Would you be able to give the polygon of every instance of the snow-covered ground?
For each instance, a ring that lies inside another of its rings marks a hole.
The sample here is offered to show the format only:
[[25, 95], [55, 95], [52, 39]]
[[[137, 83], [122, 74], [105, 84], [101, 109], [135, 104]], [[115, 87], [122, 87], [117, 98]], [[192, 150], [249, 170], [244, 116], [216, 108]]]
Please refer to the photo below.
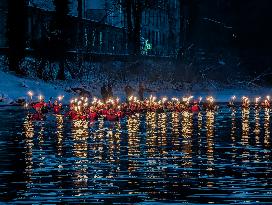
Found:
[[26, 94], [30, 91], [32, 91], [34, 95], [33, 98], [34, 100], [38, 98], [39, 95], [45, 96], [47, 98], [53, 97], [56, 98], [61, 95], [65, 95], [65, 99], [66, 103], [72, 96], [72, 94], [65, 92], [63, 88], [62, 87], [51, 84], [46, 83], [40, 80], [31, 79], [25, 78], [21, 78], [11, 74], [0, 71], [0, 102], [1, 100], [0, 105], [5, 105], [9, 104], [18, 99], [25, 98], [23, 99], [27, 99], [30, 97]]
[[[22, 78], [14, 75], [10, 73], [6, 73], [0, 70], [0, 105], [7, 105], [17, 100], [22, 98], [29, 99], [29, 96], [27, 95], [28, 91], [32, 91], [34, 94], [33, 99], [38, 99], [39, 95], [45, 96], [46, 101], [51, 97], [56, 98], [61, 95], [64, 95], [64, 103], [68, 103], [72, 97], [77, 94], [72, 92], [67, 92], [71, 88], [80, 87], [90, 91], [91, 95], [94, 96], [100, 97], [100, 87], [102, 83], [98, 81], [95, 83], [78, 82], [74, 81], [66, 82], [61, 82], [47, 83], [43, 81], [29, 78]], [[192, 95], [196, 98], [201, 97], [199, 96], [205, 97], [211, 95], [215, 98], [217, 102], [227, 102], [234, 94], [239, 99], [243, 96], [247, 96], [253, 99], [254, 98], [260, 96], [264, 97], [268, 95], [272, 95], [272, 88], [246, 89], [212, 89], [203, 91], [202, 89], [197, 90], [197, 89], [190, 92], [178, 90], [171, 88], [165, 88], [168, 86], [162, 86], [164, 88], [158, 88], [161, 86], [152, 85], [145, 85], [155, 91], [147, 94], [146, 92], [146, 97], [151, 94], [155, 95], [158, 97], [177, 97], [179, 98], [185, 95]], [[126, 86], [120, 84], [113, 87], [114, 95], [124, 100], [125, 99], [123, 88]], [[130, 83], [137, 90], [137, 83]]]

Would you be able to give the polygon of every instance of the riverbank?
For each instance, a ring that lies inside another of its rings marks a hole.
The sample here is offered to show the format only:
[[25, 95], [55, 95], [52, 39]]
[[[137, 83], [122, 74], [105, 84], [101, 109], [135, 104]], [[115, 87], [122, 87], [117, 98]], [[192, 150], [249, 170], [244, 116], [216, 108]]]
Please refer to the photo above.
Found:
[[69, 102], [68, 101], [73, 95], [73, 94], [66, 92], [64, 88], [58, 85], [50, 84], [52, 83], [47, 83], [41, 80], [34, 79], [28, 78], [24, 78], [0, 71], [0, 105], [9, 105], [15, 102], [19, 99], [27, 99], [29, 96], [26, 94], [31, 90], [34, 94], [33, 98], [37, 98], [37, 96], [41, 95], [49, 98], [50, 97], [56, 97], [60, 95], [64, 95], [65, 97], [65, 101]]
[[[26, 99], [30, 97], [27, 95], [28, 91], [32, 91], [34, 94], [33, 98], [36, 98], [40, 95], [45, 96], [47, 100], [51, 97], [56, 98], [61, 95], [64, 95], [63, 103], [69, 103], [70, 99], [79, 94], [76, 91], [77, 88], [83, 89], [90, 93], [91, 96], [95, 96], [100, 97], [100, 87], [103, 83], [98, 80], [97, 83], [90, 83], [73, 81], [55, 82], [45, 82], [41, 80], [37, 79], [29, 78], [25, 78], [13, 75], [13, 74], [0, 71], [0, 105], [9, 105], [15, 102], [19, 99]], [[217, 102], [226, 102], [234, 95], [239, 99], [243, 96], [247, 96], [250, 98], [254, 98], [258, 96], [263, 96], [272, 95], [272, 88], [261, 88], [239, 89], [233, 89], [235, 88], [227, 89], [228, 88], [220, 89], [214, 89], [214, 88], [203, 90], [199, 89], [195, 89], [191, 91], [186, 91], [181, 89], [177, 89], [171, 86], [164, 86], [153, 84], [145, 85], [155, 91], [147, 94], [146, 92], [146, 96], [151, 95], [149, 94], [155, 95], [158, 97], [180, 97], [186, 95], [192, 95], [196, 97], [203, 96], [203, 97], [211, 95], [215, 98]], [[126, 99], [125, 98], [123, 89], [125, 85], [120, 84], [113, 86], [114, 95], [119, 97], [122, 100]], [[137, 82], [129, 82], [136, 90], [138, 85]]]

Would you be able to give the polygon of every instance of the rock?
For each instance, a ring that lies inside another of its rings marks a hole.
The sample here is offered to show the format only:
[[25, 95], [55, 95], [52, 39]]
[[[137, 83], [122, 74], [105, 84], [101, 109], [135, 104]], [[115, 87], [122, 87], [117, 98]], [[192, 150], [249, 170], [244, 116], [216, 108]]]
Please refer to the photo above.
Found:
[[25, 105], [26, 101], [26, 99], [24, 98], [18, 98], [17, 100], [13, 101], [10, 102], [11, 106], [12, 105], [22, 106]]
[[6, 99], [5, 95], [3, 94], [1, 94], [0, 98], [0, 102], [4, 102]]
[[90, 91], [86, 90], [83, 88], [71, 88], [71, 90], [81, 96], [86, 97], [91, 97], [91, 95]]

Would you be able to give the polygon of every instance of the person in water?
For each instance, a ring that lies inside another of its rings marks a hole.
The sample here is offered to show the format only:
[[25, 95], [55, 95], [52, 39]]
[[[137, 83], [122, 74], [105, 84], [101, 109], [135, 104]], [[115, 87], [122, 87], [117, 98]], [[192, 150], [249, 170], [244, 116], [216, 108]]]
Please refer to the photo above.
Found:
[[191, 106], [191, 111], [194, 113], [200, 112], [201, 109], [198, 103], [199, 102], [195, 100], [193, 103], [192, 108]]
[[130, 85], [126, 85], [124, 89], [126, 95], [126, 99], [128, 103], [130, 97], [133, 96], [133, 95], [135, 91]]
[[108, 99], [111, 98], [113, 98], [113, 89], [111, 84], [108, 84], [107, 89], [107, 93]]
[[103, 102], [106, 102], [108, 98], [108, 93], [106, 84], [103, 84], [102, 88], [101, 86], [101, 95]]
[[45, 105], [44, 103], [40, 102], [39, 102], [35, 104], [34, 103], [33, 107], [35, 111], [35, 113], [31, 115], [30, 114], [30, 119], [33, 120], [40, 121], [38, 120], [43, 120], [45, 116], [44, 115], [43, 111], [42, 110]]
[[74, 103], [70, 103], [69, 110], [64, 116], [65, 118], [67, 117], [72, 120], [78, 120], [79, 118], [78, 113], [75, 108], [76, 108], [76, 105]]
[[141, 82], [139, 85], [138, 92], [138, 96], [140, 101], [143, 101], [144, 100], [144, 96], [145, 92], [155, 92], [155, 91], [145, 87], [143, 83]]
[[52, 106], [53, 110], [53, 113], [56, 114], [60, 114], [62, 107], [62, 103], [59, 103], [58, 100], [55, 100]]

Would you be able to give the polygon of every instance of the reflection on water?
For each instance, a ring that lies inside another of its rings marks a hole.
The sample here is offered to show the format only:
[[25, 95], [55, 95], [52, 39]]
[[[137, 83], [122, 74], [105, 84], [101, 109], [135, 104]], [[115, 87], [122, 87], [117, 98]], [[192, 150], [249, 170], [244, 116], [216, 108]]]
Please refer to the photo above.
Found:
[[161, 113], [159, 114], [158, 115], [158, 147], [160, 148], [161, 154], [161, 158], [162, 156], [167, 154], [167, 148], [166, 150], [167, 142], [167, 114], [165, 113]]
[[267, 146], [267, 149], [270, 145], [270, 140], [271, 142], [270, 135], [270, 109], [265, 109], [264, 124], [264, 144], [266, 148]]
[[256, 146], [259, 146], [260, 144], [260, 131], [261, 133], [260, 126], [260, 111], [261, 110], [257, 109], [256, 108], [254, 117], [255, 119], [255, 127], [254, 131], [255, 135], [255, 142]]
[[236, 128], [237, 130], [236, 123], [236, 111], [234, 108], [231, 113], [231, 135], [230, 133], [231, 139], [233, 143], [232, 145], [234, 146], [235, 145], [236, 137]]
[[[77, 121], [69, 121], [61, 115], [53, 115], [43, 122], [34, 122], [25, 117], [25, 113], [21, 110], [20, 117], [15, 120], [5, 112], [19, 112], [1, 110], [0, 120], [4, 120], [2, 116], [9, 116], [5, 120], [7, 126], [0, 129], [1, 138], [0, 145], [0, 179], [3, 183], [0, 187], [0, 201], [29, 204], [38, 203], [49, 203], [124, 204], [133, 204], [133, 202], [158, 201], [181, 203], [237, 203], [241, 204], [250, 203], [262, 204], [271, 202], [272, 192], [271, 182], [272, 178], [271, 159], [271, 136], [270, 109], [233, 109], [223, 108], [217, 113], [209, 111], [196, 114], [188, 112], [159, 113], [151, 112], [130, 116], [119, 122], [108, 122], [100, 118], [97, 122]], [[11, 194], [11, 190], [17, 190], [15, 194]], [[16, 164], [14, 159], [23, 162]], [[15, 156], [10, 159], [4, 156]]]
[[[210, 178], [214, 177], [214, 121], [215, 113], [211, 111], [208, 111], [206, 114], [206, 121], [207, 139], [207, 169], [209, 177]], [[208, 181], [207, 184], [208, 187], [213, 187], [214, 185], [213, 181]]]
[[237, 146], [236, 148], [237, 136], [237, 130], [236, 115], [236, 111], [234, 108], [231, 112], [231, 132], [230, 134], [231, 142], [230, 144], [232, 148], [231, 160], [232, 164], [235, 164], [236, 162]]
[[[191, 173], [191, 169], [185, 169], [187, 168], [191, 168], [192, 166], [192, 127], [192, 114], [186, 111], [182, 113], [182, 121], [181, 119], [182, 127], [182, 145], [183, 149], [182, 150], [184, 155], [183, 156], [183, 162], [184, 172], [183, 170], [184, 177], [185, 177], [189, 178]], [[185, 186], [187, 186], [186, 184]]]
[[31, 177], [33, 170], [33, 148], [34, 144], [33, 141], [34, 133], [34, 129], [33, 122], [30, 120], [26, 118], [24, 122], [24, 126], [25, 142], [25, 164], [26, 162], [25, 171], [26, 175], [28, 184], [29, 184], [32, 182]]
[[175, 112], [172, 112], [171, 115], [171, 122], [170, 120], [171, 126], [170, 124], [171, 128], [172, 141], [171, 145], [172, 143], [172, 149], [174, 150], [178, 150], [180, 145], [179, 140], [179, 134], [180, 136], [179, 127], [180, 129], [179, 124], [179, 113]]
[[242, 144], [246, 146], [247, 144], [248, 146], [249, 140], [249, 136], [250, 138], [249, 133], [250, 129], [249, 125], [250, 127], [249, 120], [249, 116], [250, 112], [249, 109], [242, 109]]
[[63, 147], [62, 149], [63, 143], [63, 132], [64, 124], [63, 126], [64, 121], [63, 120], [63, 116], [61, 115], [56, 115], [57, 125], [56, 134], [57, 132], [57, 148], [58, 154], [60, 157], [63, 153]]
[[[156, 158], [157, 155], [156, 151], [158, 146], [157, 131], [157, 124], [156, 120], [157, 116], [155, 112], [148, 112], [146, 115], [146, 141], [148, 156]], [[150, 161], [151, 163], [151, 160]]]
[[[138, 159], [139, 159], [141, 154], [140, 145], [139, 126], [140, 128], [140, 117], [138, 113], [137, 115], [128, 117], [127, 121], [128, 139], [128, 161], [129, 159], [128, 165], [128, 169], [129, 173], [134, 173], [132, 172], [138, 171], [139, 167], [140, 163], [139, 165]], [[119, 144], [120, 142], [120, 135], [119, 137]]]
[[[243, 109], [242, 112], [242, 137], [241, 141], [243, 146], [242, 157], [242, 162], [241, 164], [246, 167], [247, 165], [250, 161], [250, 153], [248, 147], [249, 147], [250, 131], [250, 124], [249, 120], [250, 110], [248, 109]], [[246, 169], [242, 169], [241, 172], [243, 178], [247, 178], [249, 174], [248, 170]]]
[[87, 189], [88, 177], [88, 141], [87, 143], [88, 135], [88, 122], [86, 121], [72, 121], [72, 131], [73, 147], [74, 163], [73, 161], [74, 175], [73, 179], [75, 189], [74, 194], [74, 196], [81, 196], [83, 191]]

